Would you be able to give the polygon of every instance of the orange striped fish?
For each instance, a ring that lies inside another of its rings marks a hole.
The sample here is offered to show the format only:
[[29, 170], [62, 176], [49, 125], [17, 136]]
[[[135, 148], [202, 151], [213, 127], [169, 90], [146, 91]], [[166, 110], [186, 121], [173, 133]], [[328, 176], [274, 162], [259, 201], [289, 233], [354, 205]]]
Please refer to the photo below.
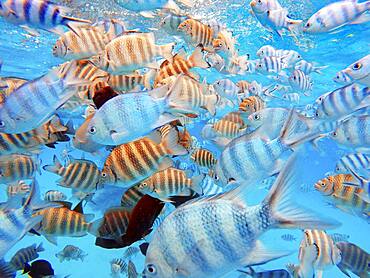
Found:
[[237, 124], [233, 122], [226, 120], [222, 119], [213, 124], [213, 128], [218, 135], [229, 139], [233, 139], [245, 133], [246, 129], [247, 128], [239, 128], [241, 127]]
[[245, 112], [249, 115], [257, 111], [261, 110], [265, 108], [265, 102], [258, 96], [250, 96], [250, 97], [243, 99], [239, 106], [239, 110]]
[[104, 212], [104, 217], [93, 222], [91, 230], [97, 232], [95, 236], [104, 238], [109, 239], [119, 240], [121, 236], [125, 234], [129, 223], [130, 215], [131, 217], [131, 212], [126, 209], [127, 208], [118, 207], [116, 208], [111, 208]]
[[113, 149], [110, 155], [106, 159], [102, 173], [102, 183], [116, 184], [121, 186], [128, 187], [146, 178], [157, 171], [165, 169], [172, 165], [172, 160], [168, 157], [175, 155], [184, 155], [188, 153], [186, 149], [178, 143], [178, 134], [177, 130], [173, 128], [162, 140], [159, 144], [148, 138], [143, 138], [129, 143], [123, 144]]
[[240, 127], [241, 128], [247, 127], [246, 126], [245, 120], [244, 122], [245, 117], [243, 112], [238, 111], [236, 112], [231, 112], [226, 115], [221, 119], [227, 121], [234, 123]]
[[156, 57], [163, 57], [172, 63], [173, 60], [172, 51], [174, 47], [173, 43], [165, 45], [156, 45], [154, 35], [153, 33], [130, 33], [132, 34], [123, 35], [113, 40], [105, 46], [104, 51], [100, 54], [93, 57], [91, 61], [98, 67], [110, 73], [117, 74], [128, 74], [135, 70], [142, 68], [153, 62]]
[[203, 176], [197, 176], [192, 178], [188, 178], [185, 172], [181, 170], [171, 167], [156, 173], [147, 179], [140, 183], [139, 188], [142, 192], [152, 196], [166, 202], [171, 202], [169, 198], [171, 196], [175, 196], [184, 193], [191, 195], [190, 189], [195, 192], [202, 194], [201, 183], [203, 179]]
[[12, 155], [7, 155], [1, 156], [0, 163], [0, 183], [9, 183], [19, 181], [19, 180], [30, 179], [35, 175], [36, 171], [39, 171], [39, 162], [37, 158], [33, 156], [24, 155], [20, 154], [14, 154]]
[[191, 135], [186, 128], [182, 130], [184, 131], [179, 131], [179, 144], [183, 146], [186, 150], [190, 151], [192, 147], [192, 145], [193, 139]]
[[64, 168], [57, 158], [54, 154], [53, 161], [54, 165], [47, 165], [43, 166], [43, 169], [61, 176], [61, 178], [56, 182], [60, 186], [71, 188], [75, 191], [79, 191], [88, 193], [93, 191], [98, 188], [101, 174], [100, 171], [95, 163], [89, 160], [81, 159], [74, 159], [69, 156], [69, 163]]
[[106, 81], [109, 86], [114, 90], [118, 92], [130, 92], [136, 90], [136, 91], [140, 91], [140, 87], [139, 89], [136, 88], [143, 86], [147, 89], [149, 90], [152, 88], [151, 81], [154, 80], [157, 71], [153, 69], [151, 69], [145, 74], [138, 74], [138, 73], [126, 75], [109, 75], [108, 79]]
[[160, 70], [155, 80], [154, 85], [155, 86], [160, 83], [165, 79], [171, 76], [175, 76], [181, 74], [181, 73], [189, 76], [194, 78], [194, 74], [189, 71], [195, 67], [203, 68], [205, 69], [211, 66], [203, 59], [202, 50], [200, 47], [197, 47], [192, 54], [187, 60], [186, 54], [183, 50], [176, 54], [173, 58], [173, 62], [171, 63], [167, 60], [162, 63]]
[[251, 83], [245, 80], [241, 80], [237, 82], [236, 85], [237, 87], [238, 85], [239, 89], [240, 94], [245, 94], [249, 93], [249, 87]]
[[63, 207], [53, 208], [48, 208], [36, 211], [32, 216], [42, 216], [43, 218], [39, 226], [34, 228], [41, 234], [44, 235], [47, 240], [53, 244], [57, 245], [57, 237], [60, 236], [77, 237], [81, 237], [87, 235], [91, 230], [91, 225], [90, 221], [93, 219], [94, 215], [90, 214], [83, 214], [82, 203], [81, 201], [72, 211], [70, 207], [70, 203], [65, 203], [57, 202], [64, 205]]
[[314, 185], [315, 189], [319, 191], [324, 195], [329, 197], [339, 209], [352, 214], [354, 213], [360, 216], [366, 215], [370, 213], [370, 204], [366, 193], [363, 189], [359, 187], [359, 182], [353, 175], [349, 174], [339, 174], [337, 175], [328, 177], [320, 180]]
[[208, 26], [195, 19], [188, 19], [184, 21], [178, 26], [178, 31], [181, 32], [184, 37], [184, 38], [188, 43], [194, 45], [192, 46], [197, 46], [201, 44], [203, 47], [212, 49], [213, 45], [214, 33], [212, 29]]
[[145, 194], [141, 192], [141, 191], [139, 188], [139, 184], [136, 184], [125, 191], [121, 198], [121, 207], [124, 207], [125, 209], [130, 211], [135, 207], [138, 202]]
[[213, 169], [215, 165], [217, 162], [217, 160], [212, 152], [206, 149], [197, 149], [190, 155], [191, 159], [199, 165], [199, 166], [208, 168], [209, 169]]

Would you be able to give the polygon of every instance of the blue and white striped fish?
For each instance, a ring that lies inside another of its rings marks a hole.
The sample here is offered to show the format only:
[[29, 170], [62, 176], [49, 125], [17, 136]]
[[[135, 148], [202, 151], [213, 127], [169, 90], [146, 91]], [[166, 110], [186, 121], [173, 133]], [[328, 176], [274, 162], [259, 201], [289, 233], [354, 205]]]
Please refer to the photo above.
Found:
[[232, 101], [233, 101], [237, 102], [238, 98], [238, 94], [240, 90], [239, 88], [232, 80], [228, 79], [222, 79], [213, 83], [213, 87], [215, 90], [217, 94], [218, 94], [222, 97], [224, 97]]
[[160, 27], [164, 29], [168, 34], [173, 35], [178, 35], [182, 33], [178, 30], [179, 25], [186, 20], [190, 18], [189, 17], [185, 15], [180, 15], [172, 13], [169, 14], [161, 20], [160, 25]]
[[355, 172], [361, 173], [368, 172], [370, 171], [370, 154], [364, 153], [353, 153], [342, 156], [336, 164], [335, 168], [335, 172], [337, 173], [341, 173], [345, 174], [350, 172], [350, 169], [354, 171]]
[[223, 188], [218, 185], [214, 180], [214, 176], [213, 178], [208, 175], [207, 174], [203, 180], [202, 185], [203, 194], [204, 196], [208, 196], [216, 194], [222, 193], [224, 192]]
[[282, 97], [282, 99], [289, 102], [293, 104], [296, 104], [300, 102], [300, 94], [296, 93], [287, 93], [289, 94], [284, 94]]
[[256, 70], [261, 73], [278, 73], [282, 71], [284, 69], [288, 67], [284, 59], [284, 57], [268, 56], [263, 58], [262, 58], [256, 62]]
[[370, 86], [370, 54], [366, 56], [353, 63], [343, 70], [339, 71], [334, 79], [334, 81], [338, 83], [342, 83], [346, 84], [355, 82], [366, 86]]
[[[297, 159], [292, 158], [280, 174], [269, 193], [260, 204], [253, 206], [246, 206], [246, 191], [244, 186], [223, 194], [195, 199], [178, 208], [167, 217], [156, 231], [148, 247], [143, 274], [143, 278], [166, 278], [185, 277], [189, 278], [202, 277], [220, 277], [245, 265], [261, 264], [289, 254], [289, 252], [273, 252], [263, 247], [258, 238], [271, 228], [286, 228], [295, 229], [307, 227], [330, 228], [337, 226], [337, 221], [325, 219], [303, 208], [298, 207], [292, 201], [289, 189], [293, 188], [297, 177], [297, 171], [293, 168]], [[267, 255], [261, 256], [255, 256], [256, 253]]]
[[250, 3], [251, 11], [260, 23], [267, 29], [271, 31], [269, 27], [268, 28], [268, 23], [267, 12], [273, 10], [279, 10], [283, 9], [279, 2], [276, 0], [252, 0]]
[[313, 63], [305, 61], [306, 60], [302, 60], [298, 62], [297, 62], [295, 66], [295, 69], [300, 70], [306, 74], [307, 75], [313, 72], [317, 73], [322, 74], [321, 70], [326, 68], [329, 66], [317, 66]]
[[81, 25], [92, 24], [89, 20], [80, 19], [66, 16], [70, 9], [52, 3], [52, 2], [45, 0], [7, 0], [5, 1], [1, 1], [0, 10], [0, 15], [6, 20], [14, 24], [29, 26], [61, 34], [64, 32], [60, 25], [66, 26], [72, 30], [76, 26]]
[[315, 116], [320, 119], [331, 119], [333, 120], [338, 119], [355, 111], [363, 102], [366, 98], [370, 96], [370, 89], [369, 87], [362, 89], [356, 84], [352, 84], [335, 90], [330, 93], [323, 95], [317, 105]]
[[258, 55], [261, 59], [262, 58], [270, 56], [280, 57], [284, 57], [284, 61], [285, 61], [289, 68], [294, 66], [298, 61], [302, 59], [301, 55], [296, 51], [292, 50], [278, 49], [276, 49], [270, 45], [265, 45], [260, 48], [257, 52], [257, 57]]
[[267, 24], [270, 28], [278, 33], [278, 35], [282, 36], [283, 30], [284, 29], [286, 29], [290, 31], [290, 32], [297, 33], [302, 23], [302, 20], [294, 20], [288, 17], [288, 10], [286, 9], [282, 9], [278, 10], [272, 10], [267, 11]]
[[289, 83], [293, 89], [300, 91], [306, 94], [308, 94], [308, 92], [312, 90], [313, 84], [313, 82], [311, 78], [302, 71], [295, 69], [289, 78]]
[[370, 1], [367, 1], [360, 3], [355, 0], [350, 1], [341, 1], [330, 4], [324, 7], [311, 16], [305, 25], [303, 31], [309, 33], [324, 33], [329, 32], [348, 24], [362, 23], [370, 20], [365, 13], [365, 12], [370, 10]]
[[73, 74], [76, 62], [64, 63], [59, 67], [52, 70], [48, 73], [34, 80], [28, 82], [16, 89], [13, 93], [6, 97], [0, 108], [0, 132], [7, 133], [20, 133], [29, 131], [37, 128], [50, 119], [57, 109], [76, 93], [77, 87], [83, 85], [86, 81], [77, 79]]

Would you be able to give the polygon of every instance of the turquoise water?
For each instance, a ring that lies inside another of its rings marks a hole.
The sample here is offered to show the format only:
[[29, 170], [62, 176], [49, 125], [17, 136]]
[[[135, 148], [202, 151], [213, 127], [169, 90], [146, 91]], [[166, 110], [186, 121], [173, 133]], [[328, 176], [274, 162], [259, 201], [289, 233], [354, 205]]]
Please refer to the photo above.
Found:
[[[311, 74], [314, 84], [311, 96], [301, 98], [300, 105], [313, 103], [317, 97], [341, 86], [332, 80], [336, 73], [369, 53], [370, 47], [370, 23], [347, 26], [336, 34], [308, 35], [298, 36], [298, 42], [286, 35], [283, 39], [274, 36], [257, 24], [256, 20], [249, 12], [249, 5], [244, 1], [210, 1], [204, 0], [188, 13], [204, 19], [214, 18], [225, 24], [237, 38], [240, 55], [250, 54], [251, 59], [257, 59], [256, 52], [261, 46], [269, 44], [279, 49], [290, 49], [298, 51], [305, 60], [328, 66], [321, 75]], [[324, 177], [326, 173], [333, 170], [336, 162], [347, 150], [339, 148], [333, 141], [326, 139], [320, 143], [320, 151], [314, 150], [311, 146], [307, 146], [300, 152], [299, 161], [302, 174], [300, 183], [294, 191], [295, 197], [300, 204], [313, 209], [321, 214], [330, 216], [340, 221], [343, 225], [332, 232], [350, 235], [349, 241], [370, 252], [370, 226], [365, 220], [342, 212], [328, 205], [323, 197], [312, 189], [312, 185], [318, 180]], [[9, 260], [17, 250], [35, 243], [43, 242], [46, 251], [40, 253], [40, 259], [45, 259], [50, 261], [57, 275], [75, 277], [110, 277], [110, 261], [123, 255], [125, 249], [104, 249], [94, 245], [95, 237], [90, 235], [79, 238], [58, 238], [58, 247], [50, 243], [42, 237], [27, 235], [8, 252], [5, 259]], [[53, 56], [51, 50], [58, 36], [41, 30], [41, 36], [32, 37], [19, 27], [6, 22], [0, 17], [0, 58], [4, 61], [0, 76], [12, 76], [33, 79], [47, 72], [50, 68], [63, 62]], [[93, 19], [111, 16], [125, 20], [130, 28], [148, 31], [150, 27], [158, 26], [159, 19], [144, 19], [125, 10], [110, 1], [87, 3], [80, 1], [78, 9], [81, 17]], [[267, 245], [276, 249], [298, 250], [302, 234], [300, 230], [272, 230], [265, 234], [261, 238]], [[85, 208], [85, 213], [94, 213], [96, 219], [101, 217], [105, 209], [119, 205], [123, 189], [111, 187], [106, 187], [93, 197], [96, 204], [88, 203]], [[292, 17], [307, 20], [314, 12], [333, 1], [314, 1], [281, 1], [282, 6], [287, 7]], [[63, 249], [66, 244], [76, 245], [89, 255], [82, 261], [72, 261], [60, 263], [55, 254]], [[70, 197], [70, 190], [56, 186], [57, 176], [43, 170], [41, 175], [36, 176], [43, 193], [51, 189], [58, 189]], [[40, 157], [43, 165], [52, 163], [52, 158], [54, 154], [60, 157], [64, 150], [70, 150], [68, 143], [59, 143], [56, 149], [45, 148]], [[284, 268], [287, 263], [298, 263], [298, 254], [295, 252], [289, 256], [258, 267], [258, 270]], [[69, 154], [77, 159], [83, 157], [93, 160], [102, 168], [105, 159], [72, 149]], [[271, 82], [263, 76], [254, 74], [230, 77], [233, 81], [244, 80], [256, 80], [266, 86]], [[224, 76], [214, 71], [199, 70], [202, 76], [207, 77], [207, 82], [212, 83]], [[333, 267], [324, 272], [324, 277], [346, 277], [337, 267]], [[154, 31], [159, 42], [164, 43], [173, 40], [162, 30]], [[139, 254], [134, 259], [137, 270], [142, 271], [145, 258]], [[282, 240], [280, 236], [286, 233], [293, 234], [297, 241], [290, 242]], [[199, 138], [200, 124], [196, 124], [188, 131]], [[252, 201], [257, 203], [267, 191], [264, 187]], [[6, 201], [5, 190], [2, 190], [1, 201]], [[226, 277], [239, 277], [239, 273], [235, 272]], [[207, 144], [207, 148], [217, 151], [211, 144]], [[271, 102], [267, 105], [272, 108], [275, 104]], [[21, 277], [20, 271], [17, 276]]]

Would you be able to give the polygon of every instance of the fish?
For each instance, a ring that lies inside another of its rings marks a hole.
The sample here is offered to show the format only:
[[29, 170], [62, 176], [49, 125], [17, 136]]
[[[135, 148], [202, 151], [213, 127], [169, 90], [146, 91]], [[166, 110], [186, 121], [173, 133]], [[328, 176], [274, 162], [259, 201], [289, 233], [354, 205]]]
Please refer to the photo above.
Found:
[[2, 104], [7, 96], [8, 96], [16, 89], [27, 82], [29, 80], [25, 79], [16, 77], [0, 77], [0, 100]]
[[220, 95], [222, 97], [228, 98], [229, 100], [237, 102], [238, 96], [240, 90], [238, 86], [232, 81], [229, 79], [221, 79], [212, 84], [214, 89], [215, 89], [216, 93]]
[[242, 270], [238, 270], [238, 271], [247, 275], [254, 278], [289, 278], [291, 277], [290, 274], [287, 270], [283, 269], [270, 270], [266, 271], [259, 272], [255, 272], [253, 268], [252, 267], [248, 267], [248, 268], [246, 271]]
[[221, 141], [229, 142], [233, 139], [234, 139], [241, 136], [246, 133], [247, 129], [245, 128], [240, 128], [239, 125], [229, 121], [221, 119], [212, 125], [210, 124], [205, 125], [202, 130], [201, 134], [203, 138], [210, 140], [219, 141], [218, 138], [224, 138], [228, 140], [223, 140]]
[[349, 173], [351, 169], [355, 172], [361, 172], [362, 170], [366, 170], [365, 171], [370, 169], [370, 154], [362, 153], [351, 153], [346, 155], [345, 155], [338, 160], [335, 167], [335, 172], [339, 174], [340, 173], [344, 173], [342, 174]]
[[131, 215], [130, 211], [125, 208], [121, 207], [114, 207], [105, 211], [103, 218], [94, 221], [92, 225], [93, 226], [91, 230], [96, 231], [95, 236], [108, 239], [113, 239], [119, 241], [120, 237], [125, 234], [128, 226], [129, 220]]
[[210, 27], [195, 19], [191, 18], [184, 21], [178, 26], [178, 30], [186, 42], [196, 47], [196, 46], [200, 45], [204, 48], [213, 49], [213, 41], [215, 37], [214, 31]]
[[14, 154], [12, 155], [7, 155], [1, 156], [0, 167], [0, 183], [9, 183], [16, 182], [20, 180], [30, 179], [35, 176], [36, 172], [40, 172], [40, 162], [37, 157], [19, 154]]
[[310, 17], [304, 26], [303, 31], [304, 32], [312, 34], [328, 33], [348, 24], [358, 24], [363, 23], [369, 20], [365, 12], [369, 11], [370, 7], [370, 2], [367, 1], [360, 3], [356, 1], [337, 1], [339, 2], [332, 3], [322, 8]]
[[296, 241], [296, 238], [291, 234], [284, 234], [280, 237], [284, 240], [287, 241]]
[[20, 133], [29, 131], [38, 127], [48, 121], [55, 112], [55, 110], [63, 104], [75, 94], [76, 85], [81, 86], [85, 81], [73, 76], [73, 70], [76, 66], [76, 62], [68, 62], [50, 71], [46, 74], [22, 85], [6, 98], [0, 107], [0, 132], [7, 133]]
[[26, 263], [24, 270], [23, 269], [23, 274], [27, 274], [26, 273], [32, 278], [47, 277], [53, 277], [54, 275], [54, 270], [49, 262], [45, 260], [38, 260], [31, 263], [31, 265], [27, 264]]
[[310, 90], [311, 91], [313, 86], [313, 82], [310, 76], [306, 75], [303, 71], [295, 69], [289, 78], [289, 83], [291, 87], [295, 90], [305, 93], [306, 96]]
[[131, 246], [127, 248], [124, 253], [123, 256], [124, 259], [130, 259], [136, 256], [137, 256], [137, 255], [140, 251], [141, 250], [137, 247], [135, 247]]
[[145, 195], [141, 190], [139, 187], [139, 183], [131, 187], [126, 190], [123, 194], [120, 201], [121, 207], [123, 207], [127, 210], [131, 211], [136, 205], [141, 198]]
[[189, 19], [189, 16], [185, 15], [178, 14], [172, 13], [170, 12], [168, 15], [163, 18], [160, 22], [160, 28], [167, 32], [168, 34], [173, 35], [180, 35], [180, 33], [178, 29], [179, 25], [186, 20]]
[[350, 147], [360, 149], [364, 148], [365, 149], [370, 147], [370, 138], [366, 135], [369, 134], [370, 124], [370, 115], [363, 115], [361, 116], [351, 116], [345, 119], [338, 124], [336, 128], [333, 132], [329, 134], [329, 137], [339, 144]]
[[241, 103], [239, 105], [239, 111], [245, 112], [248, 116], [251, 114], [261, 110], [265, 108], [265, 103], [263, 99], [261, 97], [257, 96], [250, 96], [250, 97], [243, 99]]
[[224, 59], [219, 55], [216, 53], [215, 53], [210, 52], [206, 54], [205, 57], [206, 60], [211, 67], [212, 68], [216, 69], [217, 71], [221, 72], [225, 69], [226, 65], [226, 63]]
[[[332, 239], [335, 244], [337, 244], [339, 242], [348, 242], [348, 240], [350, 237], [349, 235], [345, 234], [335, 233], [331, 233], [333, 234], [329, 234], [329, 235]], [[336, 246], [340, 249], [338, 246], [338, 245]]]
[[263, 74], [272, 73], [278, 73], [282, 71], [284, 69], [288, 67], [284, 59], [286, 59], [284, 57], [268, 56], [258, 60], [256, 64], [256, 70], [261, 73]]
[[365, 99], [370, 96], [370, 88], [368, 87], [362, 89], [356, 84], [351, 84], [335, 90], [322, 96], [320, 102], [317, 106], [315, 113], [315, 116], [320, 119], [332, 120], [336, 120], [341, 118], [349, 114], [358, 109], [363, 101], [366, 103]]
[[162, 57], [171, 62], [173, 61], [172, 51], [174, 47], [174, 42], [166, 45], [155, 45], [155, 38], [153, 33], [131, 33], [116, 38], [111, 41], [105, 46], [104, 51], [90, 59], [93, 64], [99, 68], [109, 73], [117, 75], [120, 74], [129, 74], [133, 71], [153, 63], [156, 57]]
[[[280, 174], [270, 192], [260, 204], [250, 207], [245, 204], [245, 187], [239, 187], [231, 191], [213, 196], [196, 199], [178, 208], [167, 217], [154, 233], [147, 250], [143, 274], [146, 278], [153, 277], [200, 277], [222, 276], [242, 266], [263, 263], [290, 254], [286, 252], [267, 250], [258, 239], [262, 234], [271, 228], [287, 228], [291, 229], [309, 227], [328, 228], [336, 226], [332, 220], [325, 220], [293, 204], [287, 189], [294, 185], [296, 172], [292, 167], [297, 162], [294, 156], [287, 163], [285, 168]], [[281, 211], [278, 209], [283, 202], [285, 208]]]
[[59, 34], [63, 32], [60, 26], [65, 26], [72, 30], [73, 30], [78, 26], [91, 24], [91, 21], [67, 16], [66, 14], [71, 10], [66, 7], [60, 6], [45, 0], [7, 0], [2, 2], [0, 9], [0, 15], [7, 21], [11, 23], [23, 26], [29, 26], [26, 30], [30, 30], [30, 33], [38, 33], [37, 31], [33, 31], [32, 28], [38, 28]]
[[63, 193], [57, 190], [50, 190], [46, 192], [44, 196], [44, 200], [47, 201], [51, 202], [64, 201], [67, 199], [67, 196]]
[[302, 57], [297, 51], [291, 50], [281, 49], [277, 49], [270, 45], [264, 45], [256, 53], [261, 59], [267, 57], [278, 57], [283, 58], [283, 60], [287, 68], [294, 68], [295, 64], [300, 60], [302, 59]]
[[290, 94], [286, 94], [282, 95], [282, 99], [291, 103], [295, 103], [296, 104], [300, 102], [300, 95], [297, 93], [288, 93]]
[[345, 84], [349, 84], [355, 82], [364, 85], [368, 87], [370, 86], [370, 72], [369, 74], [370, 68], [369, 70], [370, 64], [370, 54], [365, 56], [353, 63], [343, 70], [339, 71], [334, 79], [335, 82]]
[[85, 236], [89, 232], [94, 233], [90, 230], [92, 226], [90, 221], [95, 217], [91, 214], [83, 214], [82, 201], [72, 210], [70, 209], [71, 205], [70, 203], [55, 203], [63, 205], [61, 207], [57, 207], [42, 209], [35, 212], [33, 214], [34, 217], [40, 217], [42, 219], [38, 226], [34, 228], [38, 233], [42, 235], [52, 244], [57, 245], [57, 236], [80, 237]]
[[222, 116], [222, 120], [228, 121], [232, 122], [236, 124], [241, 128], [243, 128], [247, 127], [245, 116], [246, 115], [242, 112], [238, 111], [236, 112], [231, 112], [227, 114], [223, 117]]
[[16, 272], [9, 264], [9, 263], [4, 261], [4, 259], [0, 259], [0, 277], [7, 278], [15, 278], [16, 276]]
[[225, 190], [214, 181], [218, 179], [214, 176], [206, 175], [203, 180], [202, 187], [203, 196], [208, 196], [216, 194], [219, 194], [225, 192], [223, 191]]
[[300, 70], [307, 75], [313, 73], [315, 73], [322, 74], [321, 70], [322, 70], [328, 67], [329, 66], [317, 66], [313, 63], [309, 62], [305, 60], [301, 60], [295, 64], [295, 69]]
[[159, 170], [163, 170], [173, 165], [170, 157], [176, 155], [184, 155], [188, 153], [184, 147], [178, 144], [178, 132], [173, 128], [161, 141], [159, 144], [148, 138], [141, 139], [115, 147], [104, 163], [104, 167], [101, 173], [102, 184], [116, 184], [117, 186], [128, 187], [133, 185], [145, 179]]
[[214, 154], [210, 151], [206, 149], [204, 149], [200, 148], [202, 149], [197, 149], [191, 154], [190, 158], [201, 167], [205, 167], [209, 169], [213, 169], [213, 168], [217, 162], [217, 159]]
[[302, 24], [302, 20], [297, 20], [291, 19], [288, 15], [288, 10], [286, 9], [282, 9], [278, 10], [268, 10], [267, 13], [267, 24], [272, 30], [276, 31], [281, 37], [283, 33], [283, 29], [289, 30], [290, 32], [297, 33], [300, 29]]
[[364, 250], [358, 246], [352, 243], [348, 242], [336, 242], [336, 246], [341, 252], [342, 257], [341, 261], [337, 264], [338, 268], [347, 276], [350, 277], [348, 271], [352, 272], [359, 277], [365, 277], [369, 275], [370, 269], [369, 262], [370, 264], [370, 255]]
[[193, 146], [193, 139], [191, 135], [186, 128], [181, 131], [178, 132], [179, 140], [179, 144], [183, 146], [188, 152], [192, 150]]
[[125, 273], [127, 270], [127, 264], [124, 260], [120, 258], [115, 258], [117, 259], [114, 259], [110, 262], [111, 266], [111, 276], [114, 277], [119, 277], [120, 275], [120, 273]]
[[159, 199], [165, 202], [169, 202], [170, 201], [169, 197], [172, 196], [181, 195], [181, 193], [190, 193], [189, 190], [190, 189], [195, 192], [201, 194], [202, 192], [201, 183], [203, 179], [202, 175], [189, 178], [188, 177], [185, 171], [180, 170], [171, 167], [164, 170], [158, 172], [149, 177], [139, 184], [139, 188], [142, 192], [151, 196]]
[[[233, 59], [239, 56], [239, 62], [241, 62], [241, 58], [238, 54], [238, 52], [235, 46], [237, 42], [235, 36], [234, 38], [233, 33], [227, 30], [214, 20], [215, 21], [213, 25], [209, 25], [214, 32], [214, 36], [217, 36], [217, 38], [213, 40], [212, 44], [215, 51], [218, 54], [227, 62], [225, 63], [230, 63]], [[249, 60], [249, 55], [246, 55], [247, 60]]]
[[153, 88], [151, 84], [157, 74], [157, 70], [151, 68], [147, 73], [143, 74], [137, 74], [115, 75], [110, 74], [107, 79], [106, 82], [112, 89], [118, 92], [123, 93], [129, 92], [140, 91], [140, 87], [143, 86], [149, 90]]
[[30, 262], [38, 258], [39, 256], [39, 252], [45, 251], [45, 250], [42, 245], [42, 243], [41, 242], [38, 246], [34, 244], [25, 248], [22, 248], [17, 251], [13, 256], [10, 261], [10, 265], [12, 266], [14, 270], [23, 270], [25, 264]]
[[210, 67], [208, 63], [203, 59], [202, 51], [201, 47], [197, 47], [194, 51], [189, 58], [186, 58], [186, 54], [183, 49], [178, 52], [173, 58], [173, 62], [171, 63], [167, 60], [163, 62], [157, 75], [154, 82], [154, 86], [160, 83], [165, 79], [171, 76], [176, 76], [182, 74], [188, 75], [192, 77], [195, 75], [189, 70], [196, 67], [206, 69]]
[[48, 165], [42, 166], [44, 170], [58, 175], [61, 177], [57, 182], [58, 185], [63, 187], [70, 188], [74, 191], [80, 191], [88, 193], [93, 191], [99, 189], [100, 185], [100, 181], [101, 173], [97, 165], [92, 161], [84, 159], [75, 159], [69, 156], [69, 163], [64, 168], [56, 156], [54, 154], [53, 159], [53, 165]]
[[283, 8], [279, 2], [280, 1], [274, 0], [259, 0], [261, 1], [255, 0], [250, 1], [251, 12], [261, 24], [261, 25], [267, 29], [267, 30], [272, 31], [270, 27], [268, 25], [268, 16], [267, 12], [269, 11], [278, 10], [282, 10]]
[[136, 267], [134, 263], [130, 260], [128, 261], [127, 276], [129, 278], [135, 278], [139, 277], [139, 275], [136, 269]]
[[[119, 5], [131, 11], [141, 12], [142, 11], [149, 11], [157, 9], [166, 9], [171, 10], [178, 13], [180, 12], [180, 9], [174, 1], [170, 0], [151, 0], [149, 1], [139, 0], [134, 3], [132, 1], [126, 0], [115, 0]], [[193, 6], [193, 1], [191, 0], [179, 0], [180, 3], [184, 5], [189, 7]]]
[[23, 196], [23, 197], [29, 193], [31, 189], [30, 185], [21, 180], [22, 181], [18, 181], [18, 183], [14, 184], [9, 184], [7, 188], [7, 194], [8, 198], [11, 198], [18, 195]]
[[73, 260], [81, 260], [81, 262], [83, 262], [85, 257], [89, 254], [86, 253], [78, 247], [73, 245], [66, 245], [63, 249], [63, 250], [54, 255], [59, 259], [59, 262], [61, 262]]

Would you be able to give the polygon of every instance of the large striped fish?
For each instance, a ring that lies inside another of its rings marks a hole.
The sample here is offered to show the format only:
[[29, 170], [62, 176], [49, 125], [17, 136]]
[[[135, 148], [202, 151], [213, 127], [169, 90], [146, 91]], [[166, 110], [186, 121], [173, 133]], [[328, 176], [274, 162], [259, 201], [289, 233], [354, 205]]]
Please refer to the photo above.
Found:
[[355, 172], [359, 172], [361, 173], [368, 172], [370, 168], [370, 154], [364, 153], [352, 153], [344, 156], [340, 158], [335, 167], [335, 172], [339, 174], [340, 173], [349, 173], [350, 171], [351, 170]]
[[38, 158], [34, 156], [31, 156], [19, 154], [9, 155], [1, 156], [0, 163], [0, 183], [8, 183], [15, 182], [26, 179], [31, 179], [35, 175], [37, 171], [40, 171], [39, 167], [40, 167]]
[[336, 77], [334, 79], [335, 82], [340, 83], [348, 84], [349, 83], [355, 82], [369, 87], [370, 85], [370, 54], [369, 54], [353, 63], [343, 70], [337, 73]]
[[127, 189], [123, 194], [120, 201], [121, 207], [123, 207], [127, 210], [131, 211], [136, 205], [139, 201], [145, 194], [143, 193], [139, 187], [139, 184], [137, 184]]
[[178, 31], [179, 31], [186, 41], [194, 46], [202, 45], [202, 47], [212, 49], [213, 47], [213, 40], [215, 39], [215, 35], [213, 30], [207, 25], [197, 20], [193, 19], [188, 19], [184, 21], [178, 26]]
[[342, 259], [337, 265], [340, 270], [346, 275], [350, 277], [348, 271], [350, 271], [356, 275], [360, 277], [368, 277], [370, 274], [370, 254], [356, 245], [352, 243], [346, 242], [336, 242], [336, 247], [341, 251], [341, 255]]
[[75, 94], [77, 85], [82, 85], [85, 81], [78, 78], [73, 74], [73, 70], [76, 66], [76, 62], [66, 63], [44, 75], [34, 80], [28, 82], [19, 87], [11, 94], [7, 97], [0, 107], [0, 132], [9, 133], [17, 133], [26, 132], [36, 128], [47, 121], [59, 107]]
[[72, 30], [78, 25], [84, 25], [92, 23], [88, 20], [87, 20], [70, 17], [66, 15], [70, 10], [70, 9], [55, 4], [46, 0], [7, 0], [1, 2], [0, 9], [0, 15], [4, 17], [4, 19], [14, 24], [24, 25], [54, 32], [59, 34], [63, 32], [63, 28], [59, 28], [62, 25], [66, 26]]
[[[258, 239], [262, 234], [272, 228], [288, 228], [292, 229], [313, 228], [332, 228], [339, 224], [335, 221], [327, 220], [292, 203], [289, 189], [295, 184], [297, 177], [297, 171], [293, 167], [297, 161], [293, 157], [280, 174], [269, 193], [260, 204], [253, 206], [247, 206], [245, 200], [245, 187], [240, 187], [229, 192], [199, 199], [195, 199], [178, 208], [168, 216], [164, 220], [154, 234], [149, 245], [146, 255], [143, 277], [148, 278], [159, 277], [163, 278], [188, 277], [221, 277], [245, 265], [261, 264], [289, 254], [285, 252], [274, 252], [265, 248]], [[254, 254], [261, 254], [259, 257]]]

